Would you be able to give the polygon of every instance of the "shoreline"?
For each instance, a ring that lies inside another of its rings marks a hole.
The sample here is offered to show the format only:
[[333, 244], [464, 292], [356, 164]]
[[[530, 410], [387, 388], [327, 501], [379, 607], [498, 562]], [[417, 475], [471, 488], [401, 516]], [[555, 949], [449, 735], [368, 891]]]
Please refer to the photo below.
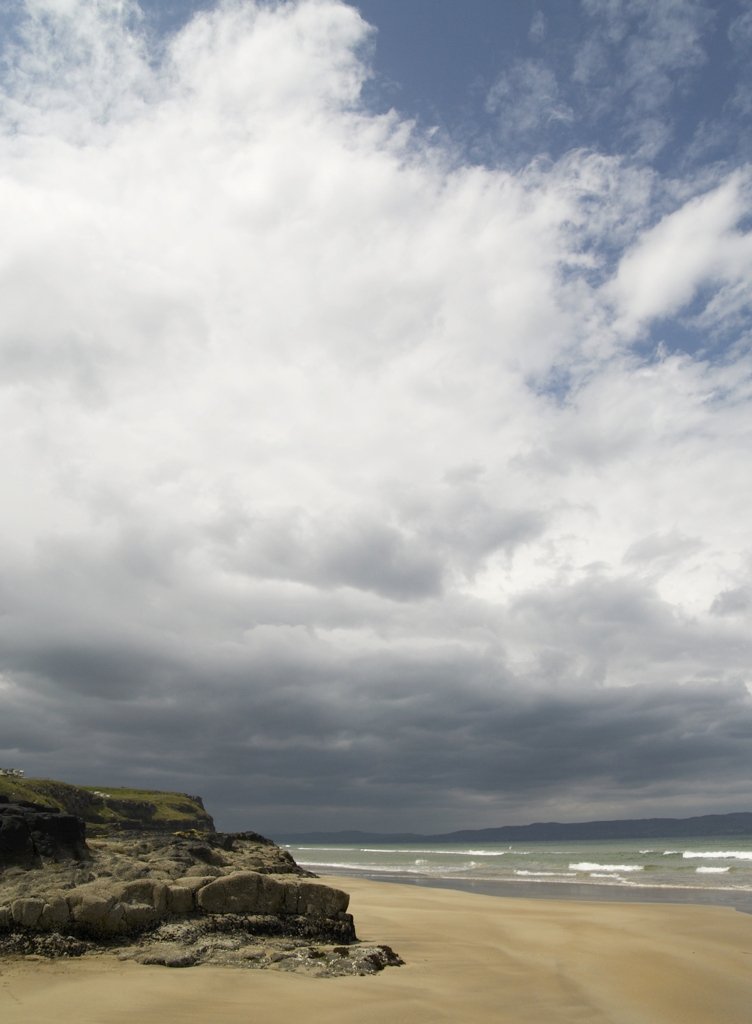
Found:
[[325, 872], [319, 877], [338, 878], [343, 888], [355, 878], [375, 882], [456, 891], [508, 899], [536, 899], [599, 903], [604, 902], [695, 905], [731, 908], [741, 913], [752, 914], [752, 890], [671, 886], [625, 885], [580, 882], [520, 881], [484, 879], [451, 878], [439, 876], [390, 872], [372, 872], [337, 868], [336, 872]]
[[269, 970], [200, 966], [177, 970], [121, 962], [111, 953], [65, 961], [20, 960], [0, 962], [0, 1019], [6, 1024], [124, 1024], [137, 1018], [140, 1024], [232, 1024], [251, 1019], [257, 1024], [300, 1019], [309, 1024], [495, 1024], [710, 1024], [748, 1024], [752, 993], [752, 918], [728, 907], [534, 898], [504, 898], [458, 890], [371, 880], [340, 875], [321, 876], [322, 883], [348, 889], [359, 941], [390, 945], [406, 963], [367, 977], [315, 978]]

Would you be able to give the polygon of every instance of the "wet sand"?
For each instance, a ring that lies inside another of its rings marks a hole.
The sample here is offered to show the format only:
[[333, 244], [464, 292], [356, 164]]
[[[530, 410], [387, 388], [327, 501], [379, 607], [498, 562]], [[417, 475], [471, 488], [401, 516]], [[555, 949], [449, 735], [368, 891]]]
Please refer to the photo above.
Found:
[[303, 1022], [307, 1024], [507, 1024], [749, 1024], [752, 1019], [752, 916], [720, 907], [506, 898], [340, 877], [326, 880], [352, 893], [351, 908], [361, 940], [390, 944], [408, 963], [371, 977], [320, 979], [275, 972], [204, 967], [173, 969], [121, 963], [111, 955], [72, 961], [20, 961], [0, 964], [0, 1020], [5, 1024], [205, 1024]]

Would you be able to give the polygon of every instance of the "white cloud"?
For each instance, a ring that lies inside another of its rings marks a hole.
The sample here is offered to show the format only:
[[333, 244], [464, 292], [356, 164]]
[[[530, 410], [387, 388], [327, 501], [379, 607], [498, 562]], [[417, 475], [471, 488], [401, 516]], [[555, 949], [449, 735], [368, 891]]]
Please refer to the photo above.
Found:
[[750, 212], [750, 176], [738, 171], [719, 186], [706, 194], [688, 201], [643, 234], [621, 260], [615, 279], [606, 290], [614, 302], [618, 313], [617, 327], [630, 336], [648, 321], [675, 313], [690, 302], [704, 284], [749, 285], [752, 254], [752, 235], [736, 228]]
[[[369, 30], [353, 8], [331, 0], [277, 6], [230, 2], [192, 21], [162, 54], [150, 50], [130, 5], [37, 2], [4, 101], [0, 164], [0, 342], [3, 491], [0, 548], [7, 574], [0, 588], [3, 678], [14, 694], [9, 728], [49, 770], [93, 771], [101, 758], [127, 772], [134, 736], [142, 737], [140, 771], [186, 779], [186, 744], [228, 776], [276, 775], [294, 789], [302, 778], [340, 778], [340, 799], [357, 807], [357, 782], [383, 795], [413, 765], [416, 733], [435, 777], [451, 776], [457, 761], [452, 711], [486, 758], [494, 746], [484, 724], [530, 723], [520, 704], [554, 693], [581, 717], [601, 686], [668, 691], [682, 683], [719, 687], [719, 722], [736, 700], [749, 609], [733, 597], [714, 599], [748, 585], [736, 575], [747, 553], [749, 360], [740, 344], [721, 365], [671, 355], [646, 365], [628, 347], [652, 321], [682, 307], [705, 283], [715, 287], [716, 319], [724, 317], [747, 266], [746, 179], [739, 173], [654, 224], [652, 178], [612, 157], [581, 153], [516, 173], [462, 164], [391, 114], [375, 116], [359, 104]], [[260, 733], [279, 751], [305, 735], [306, 764], [257, 763], [251, 738]], [[481, 756], [469, 757], [465, 789], [489, 800], [497, 781]], [[83, 719], [93, 740], [84, 756], [49, 723]], [[368, 721], [370, 759], [358, 778], [353, 743]], [[51, 64], [52, 30], [61, 47]], [[414, 784], [424, 797], [431, 775]]]
[[111, 121], [141, 112], [152, 91], [153, 79], [145, 46], [138, 31], [142, 11], [133, 0], [88, 0], [24, 0], [25, 17], [20, 27], [18, 44], [7, 46], [3, 78], [11, 90], [3, 98], [1, 110], [3, 120], [19, 132], [36, 134], [59, 133], [70, 140], [83, 143], [96, 124], [104, 132]]

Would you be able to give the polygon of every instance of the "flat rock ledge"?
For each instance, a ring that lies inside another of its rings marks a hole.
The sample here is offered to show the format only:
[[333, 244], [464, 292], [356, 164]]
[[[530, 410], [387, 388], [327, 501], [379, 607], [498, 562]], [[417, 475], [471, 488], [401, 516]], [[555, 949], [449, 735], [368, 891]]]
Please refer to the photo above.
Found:
[[286, 852], [253, 833], [244, 834], [150, 838], [145, 841], [93, 840], [88, 862], [51, 863], [32, 870], [13, 867], [0, 874], [0, 956], [68, 957], [107, 952], [145, 964], [182, 967], [205, 963], [293, 971], [319, 976], [372, 973], [403, 962], [389, 947], [358, 945], [347, 893], [320, 883], [299, 868]]

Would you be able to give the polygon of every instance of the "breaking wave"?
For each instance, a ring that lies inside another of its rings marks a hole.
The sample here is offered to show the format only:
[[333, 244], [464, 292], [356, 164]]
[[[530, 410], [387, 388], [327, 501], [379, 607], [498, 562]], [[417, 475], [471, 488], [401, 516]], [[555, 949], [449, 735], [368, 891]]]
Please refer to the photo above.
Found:
[[585, 862], [569, 863], [569, 870], [576, 872], [605, 872], [609, 873], [626, 872], [639, 872], [644, 870], [643, 865], [604, 864]]
[[514, 872], [515, 876], [530, 877], [570, 878], [576, 877], [576, 872], [539, 871], [519, 869]]
[[683, 859], [702, 859], [725, 860], [747, 860], [752, 861], [752, 851], [684, 851], [682, 854]]
[[361, 852], [367, 853], [390, 854], [427, 854], [445, 856], [481, 856], [498, 857], [503, 856], [509, 851], [505, 850], [465, 849], [448, 850], [443, 848], [425, 849], [414, 849], [402, 847], [391, 848], [381, 847], [375, 848], [361, 847]]

